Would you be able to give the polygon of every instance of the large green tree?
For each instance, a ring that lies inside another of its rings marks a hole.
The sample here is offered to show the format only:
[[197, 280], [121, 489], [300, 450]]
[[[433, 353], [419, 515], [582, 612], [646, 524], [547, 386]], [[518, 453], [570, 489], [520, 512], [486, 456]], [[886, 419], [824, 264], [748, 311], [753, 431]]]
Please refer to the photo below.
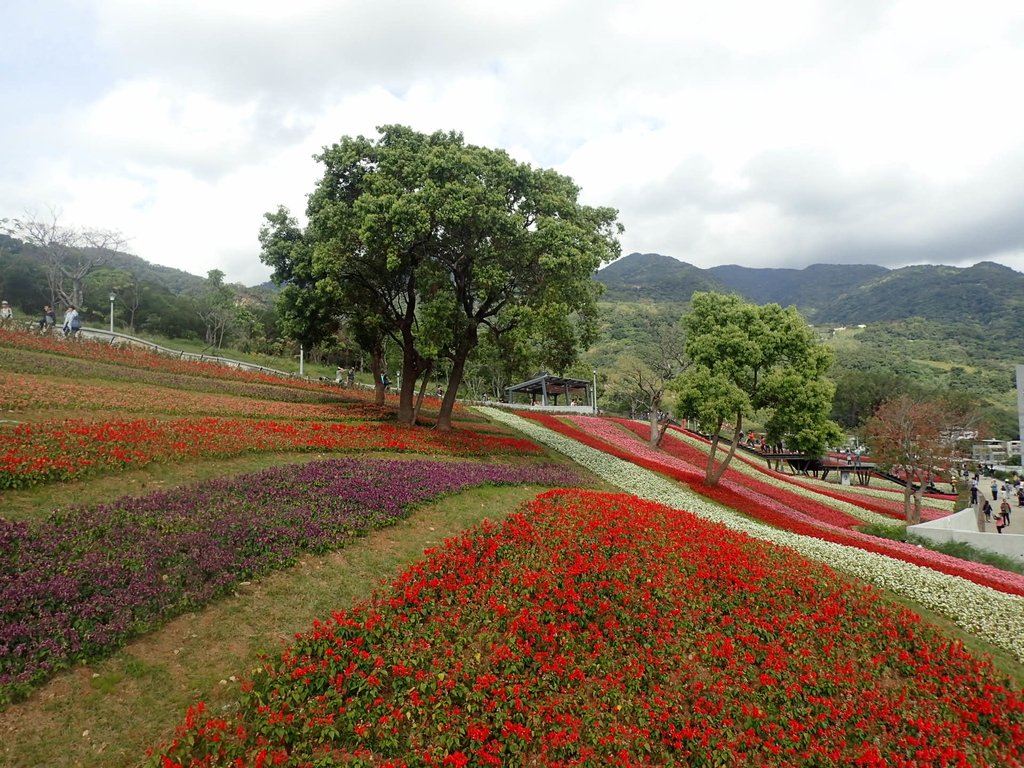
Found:
[[[716, 484], [732, 459], [743, 431], [743, 421], [757, 413], [762, 417], [770, 440], [783, 441], [791, 449], [816, 457], [842, 437], [838, 426], [829, 419], [835, 386], [825, 377], [833, 360], [832, 351], [819, 342], [816, 335], [793, 306], [785, 309], [776, 304], [760, 306], [743, 301], [739, 296], [708, 292], [693, 293], [691, 311], [682, 319], [686, 335], [685, 349], [691, 366], [674, 381], [677, 416], [697, 419], [713, 440], [706, 470], [706, 482]], [[724, 459], [719, 459], [718, 451], [722, 430], [731, 423], [732, 437]]]
[[[414, 397], [417, 380], [426, 379], [439, 361], [447, 360], [449, 375], [438, 422], [439, 429], [450, 428], [452, 407], [470, 354], [479, 342], [481, 325], [500, 335], [520, 327], [560, 336], [570, 346], [590, 338], [598, 287], [591, 277], [598, 267], [620, 254], [615, 210], [579, 204], [578, 189], [568, 177], [514, 161], [503, 151], [467, 145], [460, 133], [421, 134], [401, 125], [379, 128], [379, 139], [345, 137], [318, 156], [326, 171], [308, 201], [306, 229], [301, 232], [283, 209], [270, 216], [261, 236], [264, 261], [275, 267], [275, 279], [284, 284], [300, 275], [308, 291], [305, 300], [316, 305], [309, 316], [322, 319], [318, 297], [329, 297], [347, 314], [380, 317], [383, 329], [402, 349], [399, 420], [409, 422], [415, 419]], [[282, 294], [284, 302], [300, 302], [295, 292]], [[285, 306], [284, 315], [298, 317]]]

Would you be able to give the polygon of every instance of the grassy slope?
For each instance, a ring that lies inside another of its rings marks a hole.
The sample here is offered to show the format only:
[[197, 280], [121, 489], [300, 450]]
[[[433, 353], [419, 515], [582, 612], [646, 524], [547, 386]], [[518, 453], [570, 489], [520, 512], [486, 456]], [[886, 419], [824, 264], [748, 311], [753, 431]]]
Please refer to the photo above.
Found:
[[[420, 557], [422, 550], [488, 517], [499, 518], [536, 492], [536, 488], [476, 489], [424, 507], [395, 527], [374, 533], [342, 551], [322, 558], [309, 558], [295, 568], [270, 577], [201, 612], [183, 616], [103, 662], [77, 668], [53, 680], [28, 701], [0, 713], [0, 766], [138, 765], [146, 748], [169, 738], [187, 705], [200, 698], [221, 707], [233, 699], [236, 689], [232, 676], [244, 675], [262, 652], [274, 651], [318, 617], [365, 597], [374, 585]], [[22, 519], [37, 518], [69, 499], [89, 503], [226, 474], [236, 474], [279, 463], [317, 459], [317, 455], [270, 454], [190, 464], [154, 465], [141, 470], [64, 485], [55, 485], [4, 494], [5, 517]], [[922, 612], [926, 617], [964, 639], [976, 651], [993, 655], [998, 666], [1020, 683], [1024, 672], [1015, 661], [956, 630], [938, 617]]]
[[[487, 518], [498, 519], [543, 489], [535, 486], [473, 489], [422, 507], [395, 527], [375, 532], [328, 556], [307, 558], [297, 567], [275, 574], [202, 611], [180, 617], [101, 662], [79, 666], [54, 678], [31, 698], [0, 713], [0, 766], [68, 766], [91, 765], [132, 766], [142, 764], [146, 749], [171, 738], [188, 705], [201, 698], [221, 705], [237, 694], [234, 681], [255, 664], [262, 653], [273, 653], [316, 619], [366, 597], [377, 584], [392, 577], [430, 547]], [[73, 503], [96, 503], [221, 476], [241, 474], [280, 464], [311, 461], [324, 456], [312, 453], [266, 453], [188, 463], [154, 463], [140, 469], [4, 493], [4, 518], [15, 520], [41, 520], [53, 509]], [[32, 422], [57, 416], [51, 405], [35, 410], [5, 413], [7, 420]], [[72, 358], [34, 353], [43, 365], [56, 363], [67, 372], [82, 364]], [[62, 408], [60, 417], [74, 417], [75, 413]], [[196, 391], [202, 391], [206, 382], [196, 379]]]

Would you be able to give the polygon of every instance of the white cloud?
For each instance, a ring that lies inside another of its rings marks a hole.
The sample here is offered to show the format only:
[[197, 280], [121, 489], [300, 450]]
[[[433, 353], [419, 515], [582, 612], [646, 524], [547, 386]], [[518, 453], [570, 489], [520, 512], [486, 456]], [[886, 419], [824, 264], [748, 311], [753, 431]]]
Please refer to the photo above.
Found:
[[19, 87], [7, 89], [7, 113], [25, 116], [0, 126], [8, 160], [0, 172], [0, 217], [55, 205], [77, 224], [120, 228], [141, 257], [201, 274], [215, 267], [246, 283], [266, 278], [255, 241], [262, 214], [282, 202], [300, 215], [320, 172], [311, 155], [345, 135], [373, 135], [375, 126], [400, 122], [421, 130], [462, 130], [468, 142], [504, 148], [517, 159], [571, 174], [588, 203], [617, 207], [626, 226], [623, 250], [659, 251], [705, 267], [720, 263], [790, 266], [845, 259], [895, 265], [911, 260], [961, 263], [987, 259], [1024, 267], [1024, 234], [1015, 214], [1022, 187], [1024, 105], [1017, 96], [1017, 73], [1024, 70], [1024, 8], [1008, 0], [979, 0], [969, 5], [949, 0], [800, 0], [558, 1], [493, 4], [463, 0], [362, 2], [326, 0], [182, 0], [173, 4], [112, 0], [67, 0], [67, 14], [56, 0], [13, 13], [1, 64], [26, 61], [46, 50], [35, 68], [18, 67]]

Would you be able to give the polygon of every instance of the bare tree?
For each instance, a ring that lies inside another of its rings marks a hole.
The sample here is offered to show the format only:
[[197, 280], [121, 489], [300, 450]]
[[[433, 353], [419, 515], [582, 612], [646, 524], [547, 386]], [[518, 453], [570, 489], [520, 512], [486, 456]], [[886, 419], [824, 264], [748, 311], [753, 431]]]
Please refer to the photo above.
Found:
[[84, 279], [95, 270], [107, 264], [112, 254], [124, 248], [127, 242], [126, 238], [118, 231], [102, 229], [80, 229], [62, 224], [60, 210], [50, 207], [46, 217], [41, 217], [32, 212], [27, 212], [25, 218], [13, 220], [13, 230], [19, 238], [41, 250], [47, 258], [47, 274], [52, 304], [61, 303], [82, 307], [84, 291], [83, 287]]
[[225, 273], [218, 269], [208, 270], [207, 284], [197, 301], [196, 312], [206, 326], [206, 341], [208, 345], [221, 349], [226, 331], [234, 318], [236, 293], [235, 289], [224, 283]]
[[684, 351], [684, 335], [678, 327], [665, 326], [657, 329], [655, 343], [650, 346], [644, 359], [633, 355], [622, 356], [617, 362], [616, 368], [618, 373], [613, 381], [612, 386], [616, 393], [631, 402], [631, 411], [646, 411], [650, 426], [649, 443], [651, 447], [658, 447], [669, 424], [668, 409], [663, 407], [669, 384], [686, 368], [686, 357]]
[[979, 417], [973, 408], [938, 398], [899, 395], [883, 403], [865, 425], [865, 435], [872, 457], [877, 464], [899, 474], [905, 480], [904, 505], [906, 522], [912, 525], [920, 522], [923, 497], [926, 489], [934, 480], [949, 476], [950, 468], [958, 454], [958, 437], [979, 427]]

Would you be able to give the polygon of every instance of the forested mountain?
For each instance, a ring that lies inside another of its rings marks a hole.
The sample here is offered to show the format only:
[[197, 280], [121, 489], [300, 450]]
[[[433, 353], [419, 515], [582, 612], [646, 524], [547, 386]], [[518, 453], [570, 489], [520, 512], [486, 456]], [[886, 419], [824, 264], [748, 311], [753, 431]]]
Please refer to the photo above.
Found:
[[636, 301], [687, 302], [694, 291], [723, 291], [734, 290], [707, 271], [673, 258], [656, 254], [633, 253], [612, 263], [597, 273], [597, 279], [605, 285], [605, 299], [612, 301]]
[[833, 373], [840, 386], [836, 408], [857, 410], [846, 422], [856, 422], [867, 405], [859, 396], [868, 390], [883, 391], [903, 383], [927, 389], [962, 394], [982, 401], [993, 434], [1007, 438], [1017, 436], [1014, 366], [1024, 362], [1024, 274], [987, 261], [968, 268], [929, 265], [891, 269], [869, 265], [814, 265], [801, 270], [720, 266], [705, 270], [664, 255], [632, 253], [598, 272], [595, 278], [605, 285], [601, 341], [592, 351], [592, 361], [598, 368], [611, 369], [624, 349], [633, 348], [640, 356], [655, 354], [656, 328], [670, 326], [686, 311], [693, 290], [731, 291], [754, 303], [794, 305], [836, 350], [837, 358]]
[[998, 323], [1015, 315], [1021, 317], [1024, 306], [1024, 275], [1007, 267], [989, 262], [982, 262], [968, 268], [941, 266], [915, 266], [889, 271], [884, 275], [851, 287], [830, 306], [821, 307], [821, 320], [846, 323], [895, 320], [916, 317], [949, 322], [973, 321], [985, 324]]
[[[112, 250], [106, 257], [106, 267], [113, 269], [122, 269], [133, 273], [138, 280], [165, 288], [175, 294], [180, 294], [201, 289], [206, 284], [206, 278], [194, 275], [179, 269], [154, 264], [136, 255]], [[0, 233], [0, 256], [21, 259], [45, 268], [49, 257], [42, 249], [13, 237]]]
[[277, 342], [272, 289], [223, 284], [223, 275], [215, 270], [203, 278], [177, 269], [153, 264], [139, 257], [112, 249], [102, 249], [57, 243], [44, 247], [0, 232], [0, 294], [11, 303], [17, 318], [39, 318], [45, 303], [55, 306], [60, 314], [67, 303], [75, 303], [86, 323], [109, 323], [112, 294], [115, 323], [121, 329], [176, 338], [202, 338], [218, 348], [225, 340], [273, 349]]
[[734, 292], [757, 304], [777, 303], [783, 306], [795, 305], [808, 317], [826, 312], [834, 303], [854, 288], [884, 277], [890, 271], [882, 267], [870, 265], [845, 265], [817, 264], [799, 270], [790, 269], [750, 268], [733, 265], [712, 267], [706, 271]]
[[932, 323], [963, 324], [965, 329], [983, 327], [990, 336], [1007, 342], [1018, 339], [1024, 328], [1024, 274], [992, 262], [982, 262], [969, 268], [929, 265], [891, 269], [870, 265], [812, 265], [803, 269], [747, 268], [733, 265], [713, 267], [705, 270], [665, 255], [632, 253], [598, 272], [595, 278], [606, 286], [605, 297], [607, 301], [645, 301], [686, 303], [695, 289], [734, 292], [757, 304], [774, 302], [783, 306], [794, 305], [813, 324], [854, 325], [919, 318]]

